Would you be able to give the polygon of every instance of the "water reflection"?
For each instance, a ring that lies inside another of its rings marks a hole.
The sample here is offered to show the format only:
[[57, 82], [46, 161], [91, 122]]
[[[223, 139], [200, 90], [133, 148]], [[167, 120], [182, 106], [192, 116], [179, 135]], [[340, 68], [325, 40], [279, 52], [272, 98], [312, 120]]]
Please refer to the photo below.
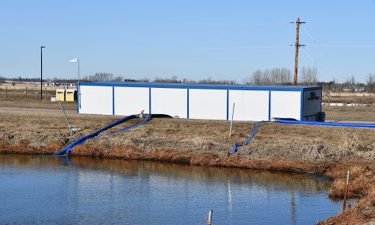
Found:
[[[69, 220], [63, 223], [95, 223], [148, 224], [205, 224], [206, 214], [209, 208], [214, 208], [214, 224], [302, 224], [311, 223], [336, 213], [340, 206], [330, 201], [325, 194], [330, 184], [329, 180], [297, 174], [225, 168], [208, 168], [153, 162], [96, 159], [79, 157], [67, 158], [44, 156], [26, 156], [0, 155], [0, 198], [5, 204], [0, 205], [0, 223], [53, 223], [65, 215], [69, 215]], [[20, 206], [27, 208], [36, 204], [40, 204], [39, 208], [20, 210]]]
[[275, 172], [229, 168], [202, 167], [181, 165], [169, 163], [163, 163], [147, 161], [128, 161], [112, 159], [96, 159], [85, 157], [75, 157], [71, 158], [63, 157], [54, 157], [46, 156], [32, 157], [28, 156], [0, 155], [0, 165], [5, 166], [16, 165], [25, 168], [40, 168], [52, 165], [63, 165], [95, 171], [99, 170], [129, 176], [148, 177], [155, 175], [173, 178], [206, 180], [217, 181], [226, 181], [228, 184], [228, 189], [230, 189], [230, 182], [239, 184], [250, 183], [260, 186], [279, 188], [286, 188], [290, 190], [300, 191], [304, 191], [312, 193], [318, 193], [327, 190], [330, 185], [330, 180], [320, 177], [313, 177], [302, 174], [279, 172]]

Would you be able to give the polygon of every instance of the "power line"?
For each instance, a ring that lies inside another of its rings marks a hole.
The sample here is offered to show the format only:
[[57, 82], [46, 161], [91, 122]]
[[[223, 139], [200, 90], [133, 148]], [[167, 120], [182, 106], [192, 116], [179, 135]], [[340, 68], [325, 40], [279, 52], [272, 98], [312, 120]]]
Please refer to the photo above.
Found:
[[286, 22], [265, 22], [263, 23], [245, 23], [242, 25], [249, 26], [267, 26], [282, 25], [286, 25], [290, 23]]
[[310, 45], [308, 46], [314, 47], [331, 48], [375, 48], [375, 45], [373, 44], [364, 45], [362, 44], [350, 44], [336, 45], [324, 44], [326, 45], [322, 44], [324, 45]]
[[312, 61], [315, 67], [317, 67], [317, 61], [315, 59], [306, 49], [303, 48], [301, 49], [303, 54]]
[[222, 25], [228, 26], [226, 25], [235, 26], [261, 26], [259, 27], [266, 26], [278, 26], [287, 25], [290, 23], [288, 22], [269, 22], [253, 23], [252, 22], [246, 23], [247, 22], [241, 23], [242, 22], [238, 23], [224, 22], [219, 24]]
[[313, 36], [308, 30], [306, 27], [307, 26], [302, 26], [302, 30], [306, 33], [304, 34], [308, 34], [307, 35], [311, 40], [312, 42], [316, 42], [316, 40]]
[[234, 50], [251, 49], [257, 49], [278, 48], [287, 48], [290, 46], [286, 45], [248, 45], [250, 46], [246, 46], [230, 47], [222, 47], [214, 48], [216, 47], [211, 48], [207, 48], [207, 49], [216, 50]]

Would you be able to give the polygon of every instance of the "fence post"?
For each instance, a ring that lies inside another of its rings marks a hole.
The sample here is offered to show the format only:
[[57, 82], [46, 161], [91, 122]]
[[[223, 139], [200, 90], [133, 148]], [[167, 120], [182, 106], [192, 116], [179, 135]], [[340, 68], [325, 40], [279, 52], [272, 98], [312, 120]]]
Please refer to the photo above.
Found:
[[5, 100], [7, 101], [8, 98], [7, 93], [7, 88], [6, 86], [5, 93]]
[[349, 169], [347, 172], [346, 183], [345, 187], [344, 198], [342, 210], [342, 213], [344, 213], [346, 209], [346, 205], [349, 189], [350, 172], [350, 171]]
[[212, 225], [212, 219], [213, 211], [211, 208], [208, 213], [207, 223], [208, 225]]
[[234, 114], [235, 110], [235, 102], [233, 103], [232, 112], [230, 124], [229, 137], [229, 139], [232, 135], [233, 121]]
[[25, 100], [27, 100], [27, 87], [25, 87]]

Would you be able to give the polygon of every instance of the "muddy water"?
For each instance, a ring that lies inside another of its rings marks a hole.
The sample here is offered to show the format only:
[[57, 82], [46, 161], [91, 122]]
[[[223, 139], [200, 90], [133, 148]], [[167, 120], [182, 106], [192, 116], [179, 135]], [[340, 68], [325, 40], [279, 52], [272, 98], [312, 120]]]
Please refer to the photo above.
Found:
[[278, 173], [236, 169], [214, 168], [206, 168], [151, 162], [112, 160], [97, 160], [89, 158], [81, 158], [63, 159], [45, 156], [26, 156], [0, 155], [0, 224], [206, 224], [206, 215], [209, 209], [213, 209], [213, 224], [312, 224], [319, 220], [335, 214], [340, 210], [340, 205], [328, 199], [326, 193], [331, 183], [325, 179], [296, 174]]

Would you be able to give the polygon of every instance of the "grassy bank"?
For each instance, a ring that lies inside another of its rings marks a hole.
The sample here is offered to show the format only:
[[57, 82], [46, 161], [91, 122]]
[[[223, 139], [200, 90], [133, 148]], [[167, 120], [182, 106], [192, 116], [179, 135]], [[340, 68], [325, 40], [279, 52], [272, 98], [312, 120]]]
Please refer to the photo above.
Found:
[[[271, 123], [265, 123], [261, 125], [255, 137], [249, 145], [239, 148], [237, 155], [230, 155], [231, 146], [236, 143], [242, 143], [251, 131], [253, 123], [247, 122], [235, 122], [232, 138], [228, 137], [228, 121], [213, 121], [170, 119], [155, 119], [140, 127], [109, 137], [104, 134], [97, 137], [76, 148], [72, 151], [72, 156], [89, 156], [103, 158], [138, 159], [164, 161], [205, 166], [250, 168], [255, 169], [314, 173], [331, 177], [334, 181], [329, 192], [330, 198], [343, 198], [345, 178], [347, 170], [352, 170], [352, 177], [349, 188], [349, 197], [358, 199], [358, 203], [351, 207], [344, 213], [327, 220], [322, 224], [349, 224], [364, 223], [375, 219], [375, 169], [373, 165], [375, 158], [375, 131], [370, 129], [326, 127], [314, 127], [302, 125], [286, 125]], [[74, 110], [68, 110], [68, 115], [73, 126], [82, 129], [73, 135], [67, 129], [62, 112], [51, 107], [48, 109], [27, 107], [19, 108], [9, 106], [0, 108], [0, 115], [2, 119], [0, 126], [0, 153], [35, 154], [51, 154], [76, 139], [118, 119], [120, 117], [85, 115], [77, 115]], [[121, 125], [118, 129], [136, 122], [132, 121]], [[361, 112], [357, 111], [356, 116], [360, 117]], [[334, 114], [341, 114], [338, 110]], [[346, 113], [340, 116], [345, 117]]]

